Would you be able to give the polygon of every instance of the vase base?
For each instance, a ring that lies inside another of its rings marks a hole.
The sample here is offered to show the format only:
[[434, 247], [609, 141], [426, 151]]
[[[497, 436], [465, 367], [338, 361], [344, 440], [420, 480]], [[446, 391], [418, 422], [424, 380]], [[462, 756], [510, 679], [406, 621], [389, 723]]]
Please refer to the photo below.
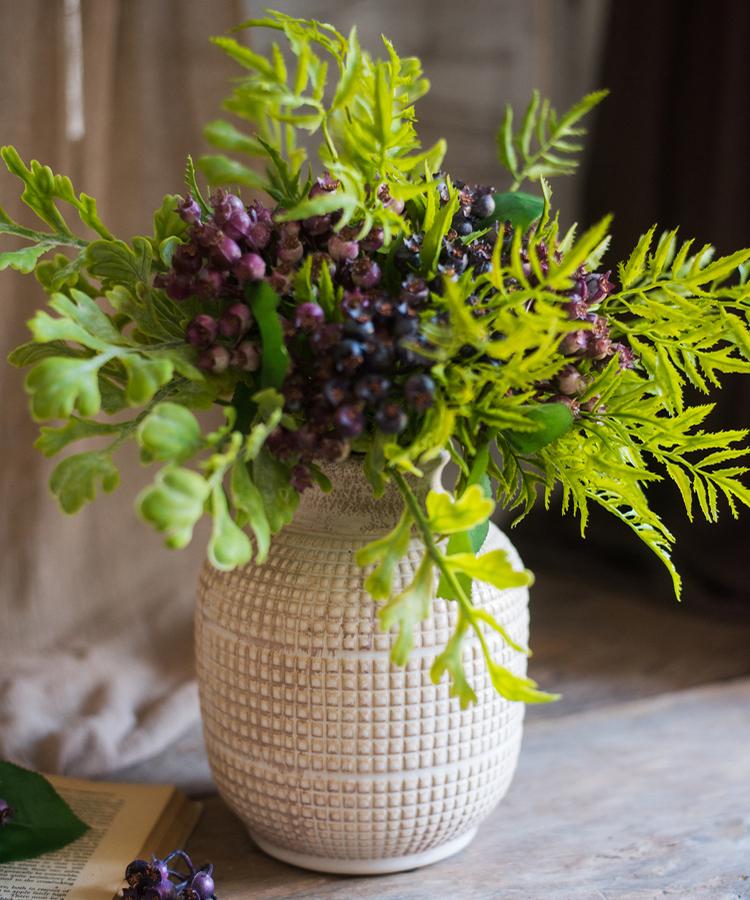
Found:
[[251, 839], [267, 854], [283, 862], [302, 868], [314, 871], [342, 875], [382, 875], [414, 869], [429, 865], [447, 858], [463, 850], [475, 837], [478, 828], [473, 828], [456, 838], [424, 852], [389, 858], [373, 859], [352, 859], [320, 857], [301, 853], [274, 844], [250, 832]]

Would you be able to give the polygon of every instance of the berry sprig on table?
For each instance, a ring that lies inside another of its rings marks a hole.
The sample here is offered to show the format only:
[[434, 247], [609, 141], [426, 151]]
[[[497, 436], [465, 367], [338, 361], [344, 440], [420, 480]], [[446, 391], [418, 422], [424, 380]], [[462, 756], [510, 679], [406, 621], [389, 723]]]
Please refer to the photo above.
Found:
[[[175, 850], [162, 860], [153, 855], [152, 860], [137, 859], [128, 864], [125, 873], [125, 880], [129, 886], [120, 893], [123, 900], [217, 900], [213, 875], [213, 864], [207, 864], [198, 869], [194, 867], [191, 858], [182, 850]], [[189, 873], [180, 872], [169, 867], [173, 860], [182, 861]]]

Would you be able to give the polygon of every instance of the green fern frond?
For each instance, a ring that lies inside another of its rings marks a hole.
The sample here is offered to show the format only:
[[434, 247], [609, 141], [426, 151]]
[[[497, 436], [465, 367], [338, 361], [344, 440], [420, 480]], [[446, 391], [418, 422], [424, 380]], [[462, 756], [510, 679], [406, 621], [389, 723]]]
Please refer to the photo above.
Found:
[[586, 132], [580, 124], [581, 119], [607, 96], [608, 91], [604, 90], [588, 94], [560, 116], [546, 99], [542, 100], [539, 93], [535, 90], [523, 118], [519, 132], [513, 130], [514, 116], [512, 106], [506, 105], [504, 118], [497, 136], [498, 153], [500, 161], [513, 178], [511, 190], [516, 191], [524, 181], [572, 174], [579, 164], [576, 155], [584, 149], [579, 140]]

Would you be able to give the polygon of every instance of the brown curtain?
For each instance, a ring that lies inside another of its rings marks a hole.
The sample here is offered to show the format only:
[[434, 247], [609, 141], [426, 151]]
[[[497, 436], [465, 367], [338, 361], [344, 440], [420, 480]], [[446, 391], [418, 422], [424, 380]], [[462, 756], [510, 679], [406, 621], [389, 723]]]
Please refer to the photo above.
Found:
[[[77, 6], [60, 0], [1, 0], [0, 5], [0, 88], [0, 141], [16, 145], [24, 158], [36, 158], [71, 177], [77, 189], [94, 195], [111, 230], [127, 236], [150, 230], [150, 214], [165, 193], [181, 190], [185, 155], [201, 149], [201, 127], [216, 111], [233, 71], [206, 36], [224, 31], [242, 18], [241, 3], [229, 1], [206, 3], [199, 0], [83, 0], [80, 6], [84, 135], [78, 140], [69, 139], [70, 101], [66, 101], [66, 78], [71, 76], [70, 42], [66, 43], [66, 12]], [[24, 374], [2, 364], [0, 371], [2, 406], [2, 465], [0, 469], [0, 549], [1, 561], [0, 646], [35, 648], [78, 634], [88, 634], [104, 612], [126, 623], [143, 615], [149, 601], [181, 592], [189, 604], [201, 546], [180, 556], [163, 552], [153, 534], [136, 522], [132, 507], [132, 491], [144, 479], [135, 457], [126, 460], [123, 474], [127, 487], [71, 519], [62, 518], [46, 488], [51, 465], [31, 448], [37, 429], [30, 421], [22, 388]], [[0, 284], [0, 348], [5, 352], [28, 336], [25, 324], [43, 298], [32, 280], [6, 270]], [[18, 199], [20, 182], [0, 171], [0, 198], [9, 213], [33, 225]]]

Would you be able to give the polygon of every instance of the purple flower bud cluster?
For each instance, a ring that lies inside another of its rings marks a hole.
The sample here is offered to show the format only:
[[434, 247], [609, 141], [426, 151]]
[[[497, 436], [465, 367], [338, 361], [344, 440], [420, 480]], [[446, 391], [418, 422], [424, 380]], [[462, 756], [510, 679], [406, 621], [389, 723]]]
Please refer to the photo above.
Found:
[[[128, 886], [121, 893], [122, 900], [217, 900], [213, 875], [213, 864], [208, 864], [196, 870], [189, 857], [183, 850], [176, 850], [163, 860], [153, 857], [151, 861], [136, 859], [127, 866], [125, 873], [125, 880]], [[187, 871], [181, 872], [169, 868], [174, 859], [183, 863]]]
[[1, 828], [10, 823], [13, 819], [15, 812], [4, 799], [0, 798], [0, 828]]

